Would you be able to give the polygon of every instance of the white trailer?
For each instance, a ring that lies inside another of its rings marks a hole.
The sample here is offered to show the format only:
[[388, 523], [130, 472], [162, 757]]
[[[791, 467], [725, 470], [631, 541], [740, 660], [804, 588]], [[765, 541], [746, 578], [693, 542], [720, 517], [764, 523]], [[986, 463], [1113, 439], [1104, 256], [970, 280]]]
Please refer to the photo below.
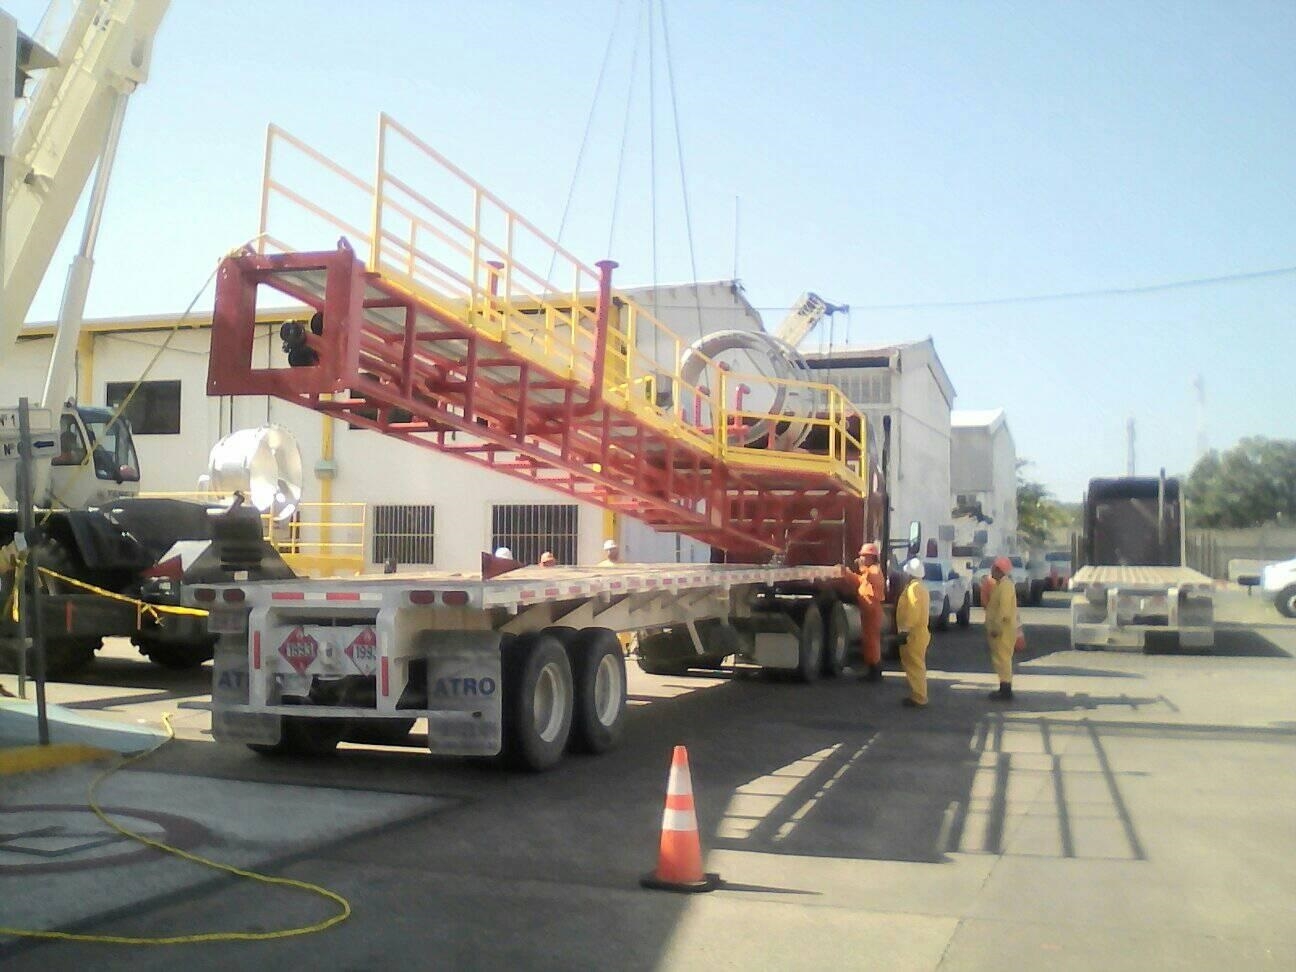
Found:
[[1208, 648], [1214, 645], [1213, 581], [1186, 565], [1184, 511], [1179, 482], [1165, 477], [1164, 470], [1159, 478], [1135, 477], [1091, 480], [1084, 502], [1084, 534], [1081, 553], [1086, 564], [1072, 576], [1071, 635], [1073, 647], [1147, 648], [1149, 639], [1176, 639], [1179, 647]]
[[1075, 574], [1072, 581], [1071, 634], [1073, 646], [1146, 649], [1148, 637], [1177, 635], [1180, 647], [1208, 648], [1214, 645], [1213, 581], [1209, 578], [1187, 567], [1121, 566], [1086, 566]]
[[209, 629], [220, 636], [214, 660], [212, 733], [219, 742], [244, 744], [261, 753], [329, 753], [343, 740], [402, 744], [417, 719], [427, 720], [427, 747], [434, 755], [504, 756], [515, 766], [538, 771], [555, 765], [569, 748], [599, 753], [617, 744], [625, 721], [626, 679], [624, 653], [617, 633], [636, 632], [641, 666], [652, 672], [716, 666], [729, 656], [808, 681], [839, 674], [859, 637], [859, 617], [837, 566], [781, 567], [669, 564], [582, 568], [524, 568], [492, 580], [448, 574], [347, 579], [272, 581], [195, 588], [195, 601], [210, 610]]

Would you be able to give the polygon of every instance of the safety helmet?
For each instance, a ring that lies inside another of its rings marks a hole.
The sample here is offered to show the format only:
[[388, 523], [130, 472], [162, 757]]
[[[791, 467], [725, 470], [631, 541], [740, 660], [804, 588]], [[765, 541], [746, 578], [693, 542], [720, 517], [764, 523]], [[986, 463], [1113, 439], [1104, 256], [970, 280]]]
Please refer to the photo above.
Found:
[[908, 576], [919, 580], [923, 579], [925, 572], [924, 566], [921, 560], [917, 558], [913, 558], [904, 564], [903, 570]]
[[869, 542], [864, 544], [860, 549], [859, 556], [868, 556], [879, 557], [879, 547], [877, 543], [873, 542]]
[[1013, 566], [1010, 560], [1006, 557], [1001, 556], [995, 559], [993, 566], [1006, 575], [1012, 572]]
[[494, 552], [494, 556], [497, 558], [512, 560], [513, 558], [513, 554], [510, 548], [504, 546], [500, 546]]
[[612, 539], [608, 539], [603, 544], [603, 551], [611, 551], [617, 549], [618, 545], [616, 541]]

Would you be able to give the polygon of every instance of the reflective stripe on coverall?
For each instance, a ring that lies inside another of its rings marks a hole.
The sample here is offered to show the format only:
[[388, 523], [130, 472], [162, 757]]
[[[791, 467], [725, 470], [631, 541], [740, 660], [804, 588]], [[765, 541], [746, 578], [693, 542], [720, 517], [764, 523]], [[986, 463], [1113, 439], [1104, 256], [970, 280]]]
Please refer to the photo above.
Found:
[[859, 577], [857, 601], [861, 616], [861, 643], [864, 663], [868, 666], [877, 666], [881, 664], [881, 633], [883, 617], [883, 603], [885, 599], [885, 581], [881, 569], [876, 563], [865, 567]]
[[996, 583], [987, 603], [985, 626], [993, 667], [1001, 683], [1011, 685], [1013, 652], [1017, 633], [1017, 607], [1015, 583], [1010, 575], [1006, 575]]
[[908, 632], [906, 639], [900, 648], [900, 659], [910, 691], [910, 698], [917, 704], [924, 705], [928, 702], [925, 657], [930, 641], [929, 623], [930, 619], [930, 598], [928, 590], [921, 581], [911, 579], [899, 599], [896, 610], [896, 630]]

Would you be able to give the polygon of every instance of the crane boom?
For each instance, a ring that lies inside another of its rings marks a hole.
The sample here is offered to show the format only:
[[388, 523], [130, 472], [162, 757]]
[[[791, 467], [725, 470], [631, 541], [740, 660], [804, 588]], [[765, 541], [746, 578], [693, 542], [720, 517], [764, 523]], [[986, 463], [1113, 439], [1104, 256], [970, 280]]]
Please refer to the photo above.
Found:
[[800, 297], [789, 313], [773, 333], [778, 338], [794, 348], [808, 335], [824, 316], [828, 316], [841, 311], [847, 311], [848, 307], [830, 304], [816, 294], [807, 292]]
[[[72, 4], [55, 2], [49, 7], [36, 36], [53, 51], [58, 62], [39, 77], [14, 137], [14, 148], [4, 165], [4, 304], [0, 319], [0, 352], [11, 349], [96, 163], [111, 158], [111, 136], [121, 127], [112, 121], [120, 112], [119, 103], [148, 77], [153, 39], [171, 0], [73, 0]], [[93, 205], [86, 230], [91, 246], [99, 215]], [[79, 330], [79, 315], [64, 323]], [[61, 398], [67, 388], [57, 388], [52, 393]]]

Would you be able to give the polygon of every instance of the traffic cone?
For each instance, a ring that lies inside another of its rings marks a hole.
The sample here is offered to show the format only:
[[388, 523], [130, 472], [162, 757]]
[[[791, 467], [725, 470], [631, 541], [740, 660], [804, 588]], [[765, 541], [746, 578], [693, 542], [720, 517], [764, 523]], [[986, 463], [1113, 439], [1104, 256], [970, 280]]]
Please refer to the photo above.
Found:
[[703, 872], [701, 847], [695, 811], [687, 751], [683, 745], [674, 748], [662, 823], [658, 864], [655, 872], [641, 878], [641, 885], [648, 888], [681, 892], [702, 892], [714, 890], [720, 883], [719, 874]]

